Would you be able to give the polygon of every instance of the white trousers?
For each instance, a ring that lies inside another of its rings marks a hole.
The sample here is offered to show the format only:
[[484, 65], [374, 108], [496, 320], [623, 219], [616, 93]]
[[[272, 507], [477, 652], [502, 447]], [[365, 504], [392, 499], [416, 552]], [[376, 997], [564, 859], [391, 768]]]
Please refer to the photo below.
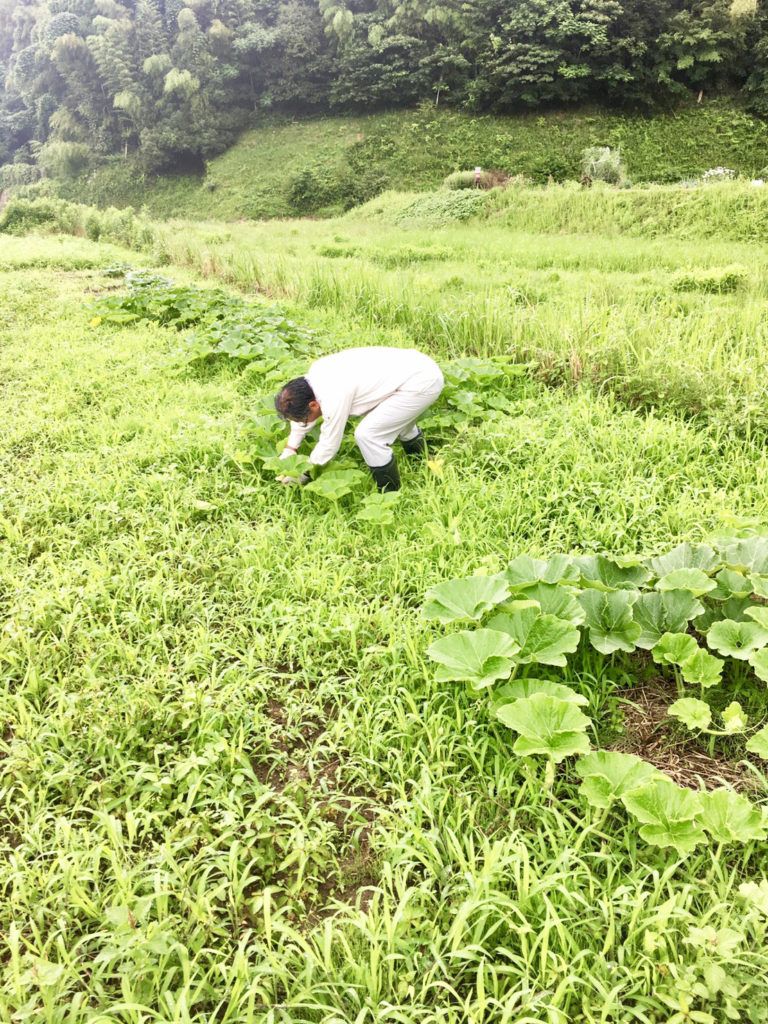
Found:
[[442, 390], [444, 383], [442, 372], [435, 362], [431, 367], [421, 371], [405, 382], [399, 389], [364, 416], [354, 431], [355, 440], [367, 465], [371, 467], [380, 467], [388, 464], [392, 458], [391, 444], [398, 438], [404, 441], [413, 439], [418, 433], [416, 422], [419, 415], [436, 401]]

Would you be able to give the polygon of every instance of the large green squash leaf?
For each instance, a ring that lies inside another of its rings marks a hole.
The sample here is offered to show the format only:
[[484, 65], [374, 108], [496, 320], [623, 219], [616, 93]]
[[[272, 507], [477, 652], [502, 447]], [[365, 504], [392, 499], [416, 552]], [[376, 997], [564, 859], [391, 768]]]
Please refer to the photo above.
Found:
[[577, 705], [584, 706], [589, 704], [588, 698], [578, 693], [566, 685], [545, 679], [533, 678], [515, 679], [494, 688], [492, 694], [492, 704], [491, 709], [494, 714], [499, 707], [511, 703], [516, 700], [529, 697], [537, 693], [541, 693], [564, 700], [568, 700]]
[[556, 555], [546, 561], [534, 558], [525, 554], [517, 557], [510, 563], [505, 575], [511, 590], [516, 591], [540, 582], [552, 585], [557, 584], [563, 580], [578, 580], [578, 571], [572, 564], [572, 557], [562, 554]]
[[589, 639], [593, 646], [603, 654], [610, 654], [618, 650], [630, 652], [634, 649], [636, 640], [642, 633], [642, 627], [633, 620], [632, 607], [638, 596], [638, 590], [620, 590], [612, 592], [604, 592], [588, 588], [576, 597], [586, 613], [585, 623], [589, 630]]
[[714, 568], [718, 562], [718, 558], [714, 550], [708, 544], [692, 544], [684, 541], [667, 554], [649, 559], [649, 564], [655, 575], [661, 578], [672, 572], [682, 569], [698, 569], [706, 572]]
[[746, 609], [745, 610], [745, 616], [757, 622], [768, 634], [768, 606], [753, 605]]
[[768, 760], [768, 726], [764, 726], [747, 741], [746, 746], [746, 750], [756, 754], [763, 759]]
[[684, 680], [690, 684], [697, 685], [705, 689], [717, 685], [721, 680], [724, 662], [700, 648], [698, 648], [692, 656], [681, 662], [679, 666]]
[[653, 660], [660, 664], [680, 665], [694, 656], [699, 649], [697, 642], [693, 637], [685, 633], [665, 633], [652, 650]]
[[682, 590], [687, 591], [695, 597], [699, 597], [715, 589], [717, 583], [699, 569], [678, 569], [667, 574], [657, 582], [656, 587], [660, 592]]
[[654, 591], [641, 594], [633, 607], [633, 619], [642, 626], [642, 633], [635, 642], [638, 647], [649, 650], [660, 640], [663, 634], [669, 632], [673, 633], [684, 632], [688, 622], [704, 611], [704, 606], [688, 591], [671, 590], [663, 593]]
[[698, 821], [700, 806], [699, 794], [679, 787], [668, 778], [657, 776], [641, 789], [624, 794], [621, 799], [628, 811], [641, 822], [640, 835], [649, 844], [661, 847], [673, 847], [681, 856], [688, 853], [705, 840], [705, 835]]
[[565, 586], [548, 584], [542, 582], [523, 588], [516, 592], [516, 597], [535, 601], [539, 606], [542, 612], [570, 622], [574, 625], [580, 625], [584, 622], [585, 614], [583, 609], [574, 596]]
[[713, 603], [705, 609], [702, 615], [696, 617], [693, 621], [693, 625], [698, 632], [706, 633], [713, 624], [728, 619], [739, 622], [747, 620], [746, 612], [754, 605], [749, 598], [732, 597], [723, 602]]
[[566, 654], [572, 653], [577, 649], [580, 637], [580, 631], [570, 624], [551, 615], [542, 615], [537, 604], [526, 603], [509, 613], [501, 613], [492, 617], [487, 624], [489, 629], [499, 630], [515, 639], [520, 648], [515, 660], [521, 664], [536, 663], [564, 667], [567, 663]]
[[440, 681], [466, 681], [476, 688], [491, 686], [496, 680], [509, 677], [520, 645], [506, 634], [493, 630], [481, 629], [462, 631], [435, 641], [427, 650], [428, 656], [439, 664], [436, 678]]
[[751, 574], [749, 578], [752, 587], [753, 593], [764, 599], [768, 599], [768, 575], [755, 574]]
[[438, 619], [444, 623], [466, 620], [479, 620], [482, 615], [509, 597], [510, 591], [502, 574], [491, 576], [477, 576], [453, 580], [439, 584], [427, 591], [423, 613], [428, 619]]
[[514, 752], [521, 756], [541, 754], [558, 763], [572, 754], [589, 752], [589, 740], [585, 732], [590, 720], [570, 701], [564, 700], [539, 693], [526, 698], [519, 699], [498, 709], [497, 718], [520, 734], [513, 747]]
[[356, 489], [360, 487], [365, 478], [363, 473], [357, 470], [345, 470], [323, 473], [319, 478], [305, 485], [304, 490], [318, 495], [334, 502], [351, 493]]
[[738, 539], [732, 543], [724, 545], [721, 549], [722, 558], [728, 567], [740, 571], [764, 575], [768, 574], [768, 537], [754, 536]]
[[575, 766], [577, 772], [583, 780], [579, 790], [594, 808], [607, 808], [614, 800], [618, 799], [624, 794], [643, 787], [659, 773], [656, 768], [634, 755], [608, 751], [595, 751], [579, 759]]
[[573, 558], [573, 563], [578, 568], [583, 586], [605, 591], [624, 590], [636, 590], [650, 578], [650, 572], [643, 566], [638, 564], [628, 565], [623, 565], [615, 560], [602, 555], [586, 555]]
[[710, 600], [724, 601], [734, 597], [741, 598], [749, 597], [753, 592], [753, 585], [750, 579], [735, 570], [724, 568], [715, 576], [717, 586], [709, 593]]
[[747, 842], [751, 840], [762, 840], [766, 838], [766, 824], [763, 812], [757, 808], [746, 798], [726, 788], [720, 788], [713, 791], [700, 794], [701, 812], [699, 821], [716, 842], [728, 843], [733, 842]]
[[708, 728], [712, 720], [711, 708], [706, 702], [695, 698], [681, 698], [673, 703], [667, 711], [670, 716], [677, 718], [692, 730], [700, 730]]
[[768, 648], [764, 648], [752, 653], [749, 658], [749, 663], [758, 678], [765, 682], [768, 682]]
[[731, 657], [741, 660], [748, 660], [752, 653], [768, 645], [768, 630], [756, 622], [737, 622], [733, 620], [727, 619], [713, 624], [706, 635], [707, 645], [726, 657]]
[[296, 478], [313, 470], [313, 465], [305, 455], [296, 454], [282, 458], [276, 454], [271, 442], [267, 443], [271, 449], [269, 457], [264, 459], [263, 468], [268, 471]]

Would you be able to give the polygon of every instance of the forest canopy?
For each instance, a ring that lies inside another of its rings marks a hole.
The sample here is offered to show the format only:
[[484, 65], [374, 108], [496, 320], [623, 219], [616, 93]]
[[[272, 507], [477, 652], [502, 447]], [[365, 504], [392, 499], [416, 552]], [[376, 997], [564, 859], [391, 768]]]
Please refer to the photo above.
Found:
[[587, 102], [650, 111], [711, 91], [737, 92], [755, 113], [768, 114], [768, 5], [748, 0], [441, 0], [129, 0], [0, 0], [0, 165], [13, 163], [19, 183], [40, 173], [78, 173], [95, 154], [134, 154], [150, 170], [195, 168], [226, 147], [257, 113], [284, 112], [304, 114], [404, 107], [427, 101], [466, 110], [498, 113]]

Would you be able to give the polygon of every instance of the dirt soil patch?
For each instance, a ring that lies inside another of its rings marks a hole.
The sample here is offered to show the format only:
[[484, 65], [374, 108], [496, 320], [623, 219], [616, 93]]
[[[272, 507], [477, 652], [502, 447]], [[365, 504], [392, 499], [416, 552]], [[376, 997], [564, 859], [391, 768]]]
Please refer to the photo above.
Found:
[[757, 789], [754, 777], [744, 765], [743, 761], [735, 763], [720, 755], [710, 755], [701, 749], [701, 741], [682, 732], [680, 724], [668, 714], [669, 707], [678, 697], [677, 690], [658, 683], [633, 688], [623, 693], [620, 700], [624, 713], [624, 734], [609, 749], [639, 756], [666, 774], [679, 785], [694, 789], [712, 789], [726, 785], [736, 790], [747, 791]]

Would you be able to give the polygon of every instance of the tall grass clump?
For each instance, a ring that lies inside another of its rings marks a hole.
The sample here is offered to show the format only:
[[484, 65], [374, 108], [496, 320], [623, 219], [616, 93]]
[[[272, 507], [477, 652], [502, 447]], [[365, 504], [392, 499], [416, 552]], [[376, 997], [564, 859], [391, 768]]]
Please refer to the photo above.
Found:
[[474, 188], [476, 184], [475, 175], [474, 171], [456, 171], [447, 176], [442, 183], [444, 188], [451, 190]]
[[609, 147], [589, 147], [583, 151], [581, 160], [583, 177], [591, 181], [600, 181], [614, 185], [619, 184], [626, 176], [626, 169], [621, 160], [620, 150], [613, 150]]
[[605, 189], [596, 191], [583, 190], [574, 185], [550, 188], [543, 193], [521, 189], [492, 193], [489, 216], [517, 230], [546, 233], [584, 233], [614, 237], [621, 234], [645, 237], [668, 236], [687, 239], [716, 238], [738, 241], [765, 241], [768, 237], [768, 190], [751, 187], [748, 183], [729, 182], [702, 188], [687, 189], [670, 186], [657, 186], [616, 191]]

